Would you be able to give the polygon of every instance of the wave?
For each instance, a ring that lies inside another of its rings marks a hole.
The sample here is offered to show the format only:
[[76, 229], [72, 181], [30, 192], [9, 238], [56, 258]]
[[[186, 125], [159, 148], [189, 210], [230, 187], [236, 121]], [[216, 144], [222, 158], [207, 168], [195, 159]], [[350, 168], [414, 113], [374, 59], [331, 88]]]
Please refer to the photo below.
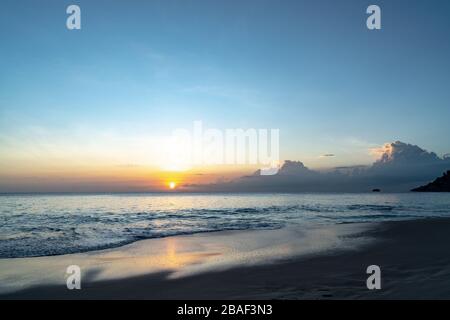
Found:
[[450, 215], [450, 200], [448, 196], [417, 196], [404, 195], [396, 196], [324, 195], [314, 196], [310, 195], [226, 196], [210, 196], [172, 197], [123, 197], [119, 196], [95, 197], [73, 196], [69, 198], [48, 196], [44, 197], [0, 198], [0, 258], [12, 258], [75, 253], [121, 246], [138, 240], [188, 234], [229, 230], [261, 230], [282, 228], [288, 224], [323, 223], [346, 223], [409, 219], [421, 217], [446, 216]]

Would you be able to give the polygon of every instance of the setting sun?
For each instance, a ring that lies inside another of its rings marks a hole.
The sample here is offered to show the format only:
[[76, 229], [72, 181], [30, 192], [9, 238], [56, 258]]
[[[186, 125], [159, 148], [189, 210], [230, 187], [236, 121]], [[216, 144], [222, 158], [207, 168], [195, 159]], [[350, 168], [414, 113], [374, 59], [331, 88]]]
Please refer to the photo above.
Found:
[[176, 187], [176, 183], [174, 182], [169, 182], [169, 188], [171, 189], [175, 189]]

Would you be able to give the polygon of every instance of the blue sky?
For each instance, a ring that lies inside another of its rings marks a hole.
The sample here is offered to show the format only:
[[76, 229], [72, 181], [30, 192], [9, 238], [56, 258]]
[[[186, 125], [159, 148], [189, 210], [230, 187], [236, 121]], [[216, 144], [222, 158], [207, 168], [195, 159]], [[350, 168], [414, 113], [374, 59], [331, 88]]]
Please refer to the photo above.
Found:
[[[23, 141], [17, 148], [25, 149], [37, 141], [30, 138], [34, 131], [46, 132], [45, 140], [63, 136], [69, 146], [73, 139], [93, 139], [106, 134], [146, 136], [165, 134], [178, 127], [191, 127], [194, 120], [202, 120], [207, 126], [221, 128], [280, 128], [282, 158], [300, 160], [313, 167], [369, 162], [367, 148], [398, 140], [416, 144], [439, 154], [449, 153], [450, 117], [450, 2], [444, 0], [426, 1], [323, 1], [225, 0], [159, 1], [18, 1], [2, 0], [0, 15], [0, 128], [2, 153], [11, 152], [11, 141]], [[376, 3], [382, 8], [382, 31], [369, 31], [366, 27], [366, 7]], [[72, 31], [66, 29], [66, 7], [70, 4], [80, 5], [82, 13], [82, 30]], [[329, 159], [318, 158], [326, 152], [337, 156]], [[10, 149], [4, 149], [9, 140]]]

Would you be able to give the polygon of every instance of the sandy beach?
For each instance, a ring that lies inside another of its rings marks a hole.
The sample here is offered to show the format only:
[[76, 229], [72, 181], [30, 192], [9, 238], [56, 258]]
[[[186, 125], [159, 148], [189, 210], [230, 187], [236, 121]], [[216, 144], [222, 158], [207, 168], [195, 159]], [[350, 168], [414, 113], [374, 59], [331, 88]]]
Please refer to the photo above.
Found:
[[[230, 299], [437, 299], [450, 298], [450, 219], [428, 219], [422, 220], [368, 224], [351, 224], [317, 227], [304, 231], [289, 228], [270, 231], [238, 231], [201, 234], [146, 240], [119, 248], [82, 254], [49, 257], [6, 259], [0, 260], [2, 285], [0, 299]], [[64, 265], [80, 263], [83, 273], [82, 290], [67, 290], [65, 280]], [[373, 264], [381, 266], [382, 290], [367, 290], [366, 285], [366, 267]]]
[[[163, 315], [184, 318], [205, 315], [267, 317], [285, 311], [300, 317], [306, 312], [290, 300], [371, 300], [450, 299], [450, 1], [330, 1], [326, 0], [208, 1], [62, 1], [3, 0], [0, 5], [1, 70], [0, 77], [0, 300], [157, 300], [153, 305], [185, 306], [183, 310], [164, 308]], [[235, 311], [214, 310], [211, 300], [237, 301]], [[208, 313], [187, 311], [193, 300], [210, 300]], [[265, 310], [271, 303], [292, 305], [292, 309]], [[373, 313], [369, 306], [363, 313], [346, 308], [346, 315]], [[160, 310], [149, 308], [145, 315], [153, 318]]]

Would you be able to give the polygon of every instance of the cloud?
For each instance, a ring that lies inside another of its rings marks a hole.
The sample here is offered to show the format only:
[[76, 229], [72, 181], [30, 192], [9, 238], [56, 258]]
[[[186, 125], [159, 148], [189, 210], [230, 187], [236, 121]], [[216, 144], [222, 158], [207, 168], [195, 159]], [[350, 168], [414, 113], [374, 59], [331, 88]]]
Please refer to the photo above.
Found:
[[391, 192], [406, 192], [435, 178], [450, 168], [450, 157], [439, 158], [434, 152], [429, 152], [415, 145], [396, 141], [371, 150], [377, 153], [378, 159], [370, 166], [359, 166], [339, 167], [327, 172], [322, 172], [309, 169], [301, 161], [285, 161], [276, 175], [270, 176], [261, 176], [259, 170], [252, 175], [247, 176], [228, 182], [197, 186], [200, 190], [207, 191], [252, 192], [366, 192], [376, 188]]
[[130, 163], [129, 164], [127, 163], [123, 164], [119, 164], [115, 166], [117, 167], [122, 168], [135, 168], [143, 166], [141, 165]]
[[378, 159], [374, 163], [364, 174], [365, 177], [389, 190], [398, 191], [406, 191], [435, 178], [440, 175], [445, 171], [450, 168], [450, 158], [440, 158], [433, 152], [429, 152], [418, 146], [397, 141], [384, 145]]
[[393, 165], [403, 165], [418, 164], [420, 165], [434, 163], [440, 163], [444, 160], [440, 158], [433, 152], [429, 152], [415, 145], [405, 143], [398, 141], [386, 144], [383, 147], [373, 152], [379, 152], [380, 157], [374, 164], [374, 166]]
[[355, 165], [351, 166], [341, 166], [333, 168], [336, 170], [351, 170], [363, 168], [367, 168], [369, 166], [365, 165]]

